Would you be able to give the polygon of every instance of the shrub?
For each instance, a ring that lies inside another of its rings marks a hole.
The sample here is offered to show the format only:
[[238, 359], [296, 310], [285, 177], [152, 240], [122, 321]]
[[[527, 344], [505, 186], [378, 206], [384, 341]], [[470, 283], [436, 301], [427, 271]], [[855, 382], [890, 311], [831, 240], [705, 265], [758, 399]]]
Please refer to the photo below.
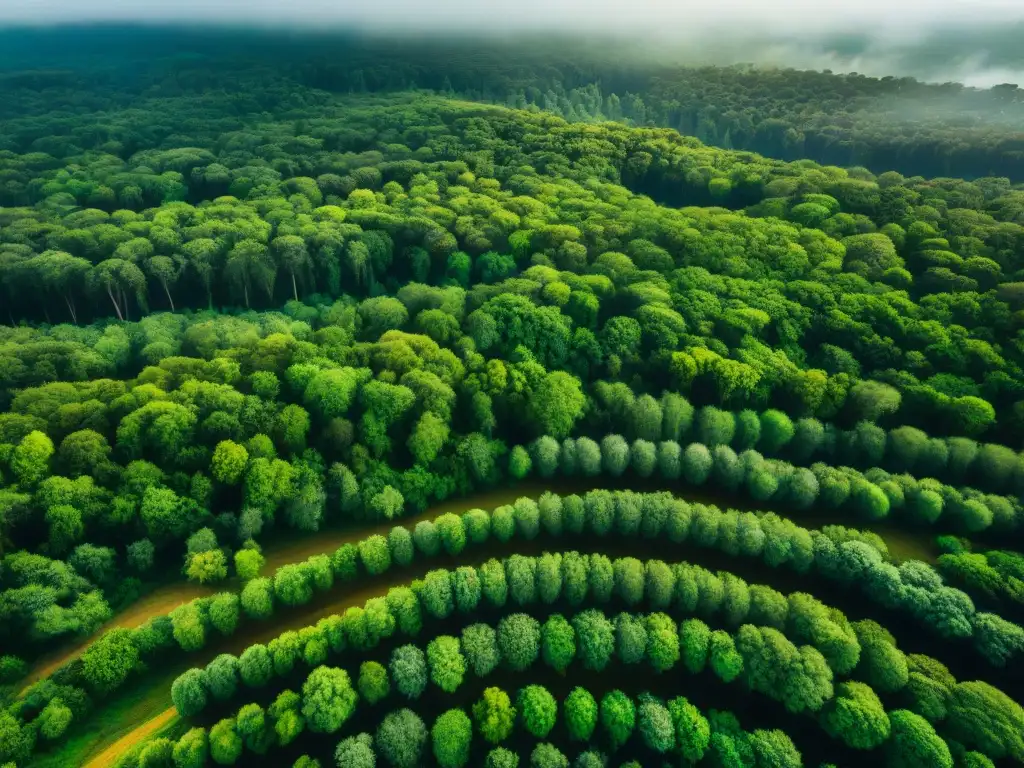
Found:
[[523, 726], [529, 733], [538, 738], [545, 738], [554, 726], [557, 718], [557, 705], [554, 698], [546, 688], [538, 685], [529, 685], [520, 690], [517, 699], [517, 709]]
[[424, 520], [417, 523], [413, 531], [413, 539], [417, 549], [422, 554], [429, 558], [434, 557], [440, 552], [441, 546], [440, 536], [433, 522]]
[[427, 651], [427, 661], [430, 672], [430, 678], [437, 686], [447, 693], [453, 693], [462, 683], [465, 671], [465, 659], [460, 650], [459, 641], [454, 637], [442, 635], [437, 637], [428, 644]]
[[569, 762], [565, 755], [560, 752], [554, 745], [547, 743], [541, 743], [536, 746], [531, 753], [530, 762], [532, 768], [569, 768]]
[[616, 750], [626, 743], [635, 728], [636, 720], [636, 713], [634, 705], [631, 699], [621, 691], [613, 690], [603, 696], [600, 703], [600, 721], [612, 751]]
[[506, 576], [509, 587], [509, 594], [515, 604], [520, 606], [532, 604], [537, 600], [536, 577], [536, 559], [514, 554], [505, 561]]
[[461, 647], [470, 668], [478, 677], [484, 677], [490, 674], [497, 666], [501, 660], [495, 631], [490, 625], [480, 623], [468, 626], [463, 629], [461, 639]]
[[302, 714], [311, 730], [315, 732], [333, 733], [339, 729], [355, 711], [358, 696], [346, 671], [338, 668], [318, 667], [307, 677], [302, 689]]
[[357, 687], [362, 698], [372, 705], [386, 697], [390, 692], [390, 683], [386, 669], [380, 663], [373, 661], [369, 661], [361, 663]]
[[645, 618], [647, 634], [647, 657], [653, 669], [659, 672], [667, 671], [673, 668], [680, 658], [680, 646], [678, 630], [675, 622], [667, 615], [663, 613], [652, 613]]
[[485, 759], [485, 768], [519, 768], [519, 758], [517, 754], [507, 749], [498, 747], [490, 751]]
[[270, 578], [253, 578], [245, 584], [240, 596], [241, 607], [248, 617], [256, 619], [267, 619], [273, 614], [273, 586]]
[[760, 417], [760, 434], [759, 447], [767, 454], [775, 454], [791, 442], [795, 434], [794, 424], [786, 414], [779, 410], [771, 409], [763, 412]]
[[705, 754], [710, 743], [711, 733], [710, 725], [701, 712], [684, 697], [676, 697], [666, 704], [673, 723], [678, 747], [683, 758], [692, 763], [697, 763]]
[[259, 644], [255, 644], [248, 647], [239, 658], [239, 672], [242, 682], [249, 687], [260, 687], [269, 682], [274, 673], [272, 657], [266, 646]]
[[236, 629], [239, 617], [239, 596], [233, 593], [220, 593], [212, 597], [209, 606], [209, 616], [211, 625], [223, 635], [232, 635]]
[[387, 539], [387, 544], [391, 559], [400, 566], [404, 567], [410, 565], [414, 558], [415, 552], [415, 547], [412, 535], [405, 527], [399, 526], [395, 526], [389, 533]]
[[581, 687], [575, 687], [568, 695], [563, 704], [564, 719], [571, 739], [586, 742], [590, 741], [598, 719], [598, 704], [590, 692]]
[[466, 534], [461, 517], [452, 513], [446, 513], [439, 516], [434, 522], [444, 549], [449, 555], [456, 555], [462, 552], [466, 543]]
[[500, 561], [492, 558], [483, 564], [478, 570], [481, 582], [482, 595], [492, 606], [501, 607], [505, 605], [508, 593], [508, 587], [504, 567]]
[[870, 750], [882, 744], [890, 736], [890, 721], [881, 702], [873, 689], [863, 683], [851, 681], [836, 684], [835, 695], [822, 711], [822, 722], [827, 732], [834, 738], [838, 738], [854, 749]]
[[547, 665], [559, 672], [563, 672], [573, 660], [576, 652], [575, 639], [575, 633], [569, 622], [561, 614], [554, 614], [547, 619], [541, 629], [541, 648], [544, 661]]
[[215, 762], [224, 765], [233, 765], [241, 755], [243, 748], [243, 742], [236, 730], [236, 721], [232, 718], [227, 718], [219, 721], [210, 729], [209, 740], [210, 755]]
[[626, 664], [637, 664], [644, 659], [647, 647], [647, 631], [642, 617], [627, 613], [620, 613], [615, 620], [616, 649], [619, 659]]
[[381, 535], [372, 535], [358, 543], [359, 557], [367, 573], [371, 575], [378, 575], [387, 571], [391, 564], [391, 554], [387, 539]]
[[237, 690], [239, 666], [238, 658], [230, 654], [220, 654], [207, 665], [204, 671], [204, 682], [207, 689], [214, 698], [223, 701], [232, 698]]
[[539, 499], [537, 504], [540, 518], [540, 524], [549, 535], [556, 536], [560, 535], [562, 531], [562, 498], [555, 494], [550, 492], [545, 492]]
[[524, 447], [517, 445], [511, 451], [509, 457], [509, 473], [514, 479], [521, 480], [529, 475], [533, 463], [529, 453]]
[[519, 613], [504, 616], [499, 623], [497, 631], [497, 644], [503, 662], [513, 671], [520, 672], [529, 668], [538, 658], [540, 647], [540, 625], [534, 618], [526, 614]]
[[455, 570], [454, 579], [454, 595], [456, 608], [462, 613], [469, 613], [477, 609], [481, 596], [481, 585], [478, 573], [475, 568], [467, 566], [461, 566]]
[[611, 434], [602, 439], [600, 446], [603, 470], [612, 477], [617, 477], [623, 474], [629, 465], [630, 459], [630, 450], [629, 445], [621, 435]]
[[683, 452], [681, 462], [681, 473], [686, 482], [693, 485], [702, 485], [708, 478], [713, 464], [713, 460], [710, 452], [706, 446], [698, 443], [692, 443]]
[[472, 725], [468, 716], [461, 709], [453, 709], [444, 713], [437, 718], [431, 730], [431, 736], [434, 755], [440, 768], [460, 768], [468, 763], [472, 736]]
[[676, 742], [674, 725], [670, 714], [666, 707], [656, 700], [649, 698], [643, 698], [637, 710], [638, 728], [645, 744], [651, 750], [660, 754], [664, 754], [672, 750]]
[[572, 626], [576, 633], [578, 654], [585, 669], [597, 672], [602, 671], [607, 665], [615, 649], [614, 627], [601, 611], [590, 609], [576, 614], [572, 620]]
[[451, 614], [454, 609], [454, 598], [452, 584], [452, 576], [449, 571], [442, 569], [437, 569], [428, 572], [424, 579], [422, 588], [419, 595], [421, 604], [428, 614], [436, 618], [444, 618]]
[[511, 734], [517, 713], [506, 692], [496, 687], [488, 687], [483, 691], [483, 695], [473, 706], [473, 716], [477, 723], [477, 727], [484, 739], [493, 744], [497, 744], [505, 740]]
[[308, 576], [307, 570], [300, 564], [288, 564], [280, 567], [275, 573], [273, 579], [274, 594], [276, 598], [286, 605], [292, 606], [305, 604], [312, 599], [313, 591], [313, 586]]
[[171, 694], [174, 705], [182, 717], [190, 717], [202, 712], [207, 703], [207, 691], [205, 681], [205, 676], [202, 670], [193, 668], [178, 676], [171, 686]]
[[406, 645], [395, 649], [392, 653], [389, 668], [391, 677], [394, 682], [396, 690], [404, 696], [410, 699], [418, 698], [426, 688], [428, 674], [426, 657], [422, 650], [414, 645]]
[[504, 543], [511, 539], [515, 532], [516, 528], [516, 521], [512, 507], [508, 505], [502, 505], [493, 510], [491, 518], [491, 530], [495, 538], [500, 542]]
[[540, 533], [540, 515], [538, 506], [532, 499], [520, 498], [514, 502], [513, 509], [517, 532], [524, 540], [532, 540]]
[[486, 542], [490, 534], [491, 524], [491, 519], [489, 514], [483, 510], [479, 509], [472, 509], [463, 514], [462, 518], [468, 541], [474, 544], [481, 544]]
[[427, 740], [427, 729], [420, 717], [408, 709], [402, 709], [385, 716], [377, 730], [375, 742], [378, 753], [394, 768], [414, 768], [420, 764], [424, 747]]
[[350, 737], [341, 741], [335, 751], [335, 761], [339, 768], [376, 768], [376, 755], [373, 748], [373, 739], [369, 734], [363, 733], [356, 736]]

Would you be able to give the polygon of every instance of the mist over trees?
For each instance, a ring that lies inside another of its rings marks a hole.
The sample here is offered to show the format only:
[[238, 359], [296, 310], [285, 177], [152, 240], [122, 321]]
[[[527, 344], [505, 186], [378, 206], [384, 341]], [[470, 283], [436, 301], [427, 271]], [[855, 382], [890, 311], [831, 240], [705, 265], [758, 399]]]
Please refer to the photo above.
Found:
[[[108, 29], [30, 34], [85, 41], [69, 67], [7, 67], [0, 81], [0, 430], [0, 765], [86, 765], [97, 757], [130, 768], [248, 765], [631, 766], [677, 763], [748, 767], [880, 763], [888, 768], [979, 766], [1024, 759], [1024, 558], [1023, 196], [1018, 91], [750, 66], [682, 67], [535, 41], [420, 40], [399, 51], [374, 38], [304, 37], [305, 47], [271, 34]], [[161, 56], [176, 41], [199, 56]]]

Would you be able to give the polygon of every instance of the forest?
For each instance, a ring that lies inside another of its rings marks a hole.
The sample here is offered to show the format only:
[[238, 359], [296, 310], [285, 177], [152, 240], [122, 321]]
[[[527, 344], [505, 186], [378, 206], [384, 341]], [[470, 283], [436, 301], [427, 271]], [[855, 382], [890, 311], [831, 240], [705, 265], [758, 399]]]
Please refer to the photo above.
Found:
[[[0, 57], [0, 767], [170, 768], [237, 765], [306, 768], [604, 768], [693, 765], [721, 768], [973, 768], [1024, 765], [1024, 94], [1011, 83], [988, 89], [749, 66], [676, 68], [542, 42], [423, 41], [399, 48], [376, 38], [108, 29], [24, 32]], [[43, 37], [62, 50], [32, 54]]]

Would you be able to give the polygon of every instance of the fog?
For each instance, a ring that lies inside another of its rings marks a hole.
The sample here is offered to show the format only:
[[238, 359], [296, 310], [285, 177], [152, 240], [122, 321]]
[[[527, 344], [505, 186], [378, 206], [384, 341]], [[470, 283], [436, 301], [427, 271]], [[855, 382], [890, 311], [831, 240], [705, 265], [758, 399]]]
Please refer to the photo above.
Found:
[[640, 43], [644, 53], [679, 63], [750, 63], [868, 74], [910, 76], [933, 82], [956, 81], [976, 86], [1024, 81], [1024, 0], [773, 0], [708, 0], [698, 3], [687, 0], [370, 0], [174, 0], [168, 3], [143, 0], [0, 0], [0, 26], [37, 26], [114, 22], [243, 25], [274, 29], [357, 30], [377, 32], [435, 34], [441, 32], [504, 35], [548, 33], [572, 36], [576, 41], [612, 36]]
[[148, 0], [3, 0], [0, 4], [0, 21], [60, 22], [153, 20], [158, 21], [207, 21], [282, 24], [340, 24], [411, 29], [483, 27], [487, 28], [621, 30], [625, 28], [667, 31], [692, 35], [719, 26], [791, 32], [798, 29], [808, 32], [866, 29], [883, 38], [913, 36], [928, 28], [983, 21], [990, 23], [1024, 19], [1020, 0], [826, 0], [712, 0], [700, 3], [683, 0], [429, 0], [358, 0], [177, 0], [165, 3]]

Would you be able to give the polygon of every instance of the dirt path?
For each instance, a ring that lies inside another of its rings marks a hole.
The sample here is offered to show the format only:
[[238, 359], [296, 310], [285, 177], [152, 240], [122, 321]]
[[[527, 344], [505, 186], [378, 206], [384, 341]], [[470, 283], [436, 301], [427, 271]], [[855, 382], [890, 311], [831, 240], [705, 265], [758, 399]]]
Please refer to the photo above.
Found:
[[66, 663], [80, 656], [94, 640], [108, 630], [115, 628], [136, 628], [152, 617], [167, 614], [175, 608], [197, 597], [213, 594], [218, 590], [197, 584], [183, 582], [163, 585], [133, 603], [99, 628], [95, 633], [72, 644], [60, 648], [37, 659], [22, 684], [26, 688], [39, 680], [44, 678]]
[[[129, 731], [104, 728], [81, 735], [76, 745], [37, 756], [33, 763], [48, 768], [73, 764], [97, 768], [111, 766], [131, 748], [173, 722], [177, 715], [170, 701], [170, 685], [179, 674], [194, 666], [201, 666], [220, 653], [239, 653], [253, 643], [266, 643], [288, 629], [297, 629], [313, 624], [322, 616], [344, 612], [349, 606], [364, 604], [367, 599], [386, 593], [391, 586], [403, 584], [432, 568], [471, 564], [475, 556], [449, 563], [435, 560], [410, 569], [394, 568], [382, 578], [352, 589], [333, 590], [304, 605], [283, 611], [269, 623], [252, 625], [246, 632], [222, 639], [198, 653], [176, 658], [156, 675], [139, 680], [133, 701], [114, 717], [122, 724], [138, 723]], [[304, 559], [314, 554], [332, 552], [344, 543], [356, 541], [375, 533], [386, 533], [396, 522], [408, 527], [423, 519], [430, 519], [446, 512], [460, 512], [477, 507], [489, 510], [524, 496], [536, 498], [548, 489], [563, 493], [581, 492], [601, 481], [588, 482], [581, 479], [574, 482], [558, 481], [554, 483], [538, 481], [444, 502], [418, 515], [377, 525], [333, 530], [279, 541], [268, 547], [266, 574], [283, 564]], [[182, 601], [202, 594], [198, 585], [180, 584], [167, 586], [162, 599], [156, 591], [148, 597], [149, 613], [144, 609], [126, 612], [117, 621], [140, 623], [150, 616], [164, 613]], [[859, 525], [853, 520], [844, 520], [847, 524], [876, 531], [888, 541], [893, 555], [899, 560], [911, 555], [931, 560], [920, 537], [900, 530], [892, 524]], [[840, 522], [827, 516], [810, 516], [792, 518], [810, 528]], [[694, 493], [687, 493], [689, 500], [714, 502]]]
[[[266, 544], [263, 552], [266, 559], [262, 574], [270, 574], [282, 565], [302, 561], [313, 555], [331, 553], [346, 543], [353, 543], [373, 534], [385, 534], [395, 525], [411, 526], [422, 520], [431, 519], [448, 512], [462, 512], [476, 507], [489, 511], [498, 506], [509, 503], [522, 496], [536, 497], [551, 488], [551, 484], [536, 481], [523, 483], [513, 488], [504, 488], [479, 493], [467, 498], [453, 498], [434, 505], [419, 514], [370, 526], [360, 525], [328, 529], [312, 534], [295, 534], [290, 532]], [[227, 590], [238, 591], [242, 585], [233, 579], [214, 587], [185, 581], [163, 584], [133, 603], [103, 625], [92, 635], [57, 649], [37, 659], [22, 684], [25, 688], [44, 678], [66, 663], [80, 656], [96, 638], [106, 631], [115, 628], [136, 628], [155, 616], [165, 615], [177, 607], [194, 599]]]
[[165, 710], [155, 717], [143, 723], [113, 743], [93, 758], [84, 764], [84, 768], [109, 768], [115, 765], [118, 759], [130, 749], [156, 733], [174, 720], [177, 716], [176, 708], [172, 707]]

